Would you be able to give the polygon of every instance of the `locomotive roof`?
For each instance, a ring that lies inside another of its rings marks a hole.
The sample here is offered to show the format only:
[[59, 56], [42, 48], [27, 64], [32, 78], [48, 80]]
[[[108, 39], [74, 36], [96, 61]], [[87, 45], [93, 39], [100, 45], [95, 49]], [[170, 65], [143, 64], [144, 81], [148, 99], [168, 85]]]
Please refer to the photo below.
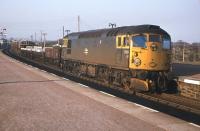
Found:
[[162, 29], [158, 26], [154, 25], [139, 25], [137, 26], [126, 26], [114, 28], [106, 29], [88, 30], [90, 31], [77, 32], [71, 33], [64, 37], [70, 37], [83, 38], [96, 37], [100, 37], [104, 35], [105, 36], [110, 37], [108, 36], [113, 36], [125, 34], [133, 34], [150, 33], [154, 33], [166, 35], [170, 36], [169, 35], [166, 31]]

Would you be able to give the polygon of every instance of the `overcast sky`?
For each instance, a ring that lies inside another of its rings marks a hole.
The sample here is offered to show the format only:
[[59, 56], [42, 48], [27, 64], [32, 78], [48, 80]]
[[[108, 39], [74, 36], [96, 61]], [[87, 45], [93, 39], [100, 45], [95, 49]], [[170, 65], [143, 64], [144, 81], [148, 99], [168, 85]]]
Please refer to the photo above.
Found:
[[51, 40], [55, 40], [62, 37], [62, 26], [64, 25], [66, 29], [73, 31], [71, 32], [77, 31], [77, 16], [80, 15], [81, 23], [81, 30], [88, 30], [108, 27], [109, 22], [115, 23], [119, 26], [132, 25], [149, 24], [153, 24], [161, 26], [165, 30], [170, 33], [173, 41], [182, 40], [190, 42], [200, 42], [200, 0], [97, 0], [31, 0], [0, 0], [1, 9], [0, 14], [0, 27], [4, 27], [7, 28], [8, 37], [21, 38], [29, 38], [35, 31], [37, 34], [37, 39], [39, 39], [40, 31], [47, 32], [47, 39]]

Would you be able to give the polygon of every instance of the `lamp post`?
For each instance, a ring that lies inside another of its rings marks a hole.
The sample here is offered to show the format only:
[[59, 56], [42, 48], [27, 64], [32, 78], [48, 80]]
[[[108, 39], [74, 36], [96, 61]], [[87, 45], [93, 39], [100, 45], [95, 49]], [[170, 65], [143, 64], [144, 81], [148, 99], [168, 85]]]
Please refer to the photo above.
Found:
[[43, 40], [44, 41], [43, 44], [43, 49], [45, 49], [46, 43], [46, 37], [47, 33], [42, 33], [43, 37], [44, 37]]
[[183, 52], [182, 50], [183, 54], [182, 56], [183, 56], [182, 60], [183, 58], [183, 62], [185, 62], [185, 41], [183, 44]]
[[116, 27], [116, 24], [114, 23], [109, 23], [109, 27], [114, 28]]
[[70, 31], [70, 30], [67, 29], [66, 31], [64, 26], [63, 27], [63, 39], [65, 35], [65, 32], [67, 32], [67, 36]]
[[0, 28], [0, 33], [1, 39], [4, 39], [6, 35], [5, 31], [6, 33], [6, 28]]
[[0, 28], [0, 48], [3, 48], [1, 47], [5, 48], [5, 44], [4, 46], [5, 43], [7, 48], [7, 44], [6, 35], [8, 35], [4, 32], [6, 32], [6, 28]]
[[67, 36], [70, 31], [71, 30], [65, 30], [66, 33], [67, 31]]
[[46, 41], [46, 37], [47, 33], [42, 33], [43, 37], [44, 36], [43, 40], [44, 40], [43, 46], [42, 50], [43, 48], [43, 59], [45, 64], [45, 51]]

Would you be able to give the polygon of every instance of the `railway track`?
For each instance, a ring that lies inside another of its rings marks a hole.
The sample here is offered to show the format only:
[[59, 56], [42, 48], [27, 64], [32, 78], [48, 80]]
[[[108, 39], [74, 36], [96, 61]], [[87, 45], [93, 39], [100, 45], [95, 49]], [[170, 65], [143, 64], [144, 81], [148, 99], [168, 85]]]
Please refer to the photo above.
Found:
[[[175, 94], [169, 94], [165, 93], [159, 94], [154, 94], [141, 92], [137, 92], [135, 95], [141, 98], [142, 98], [158, 103], [166, 105], [172, 107], [176, 109], [180, 109], [181, 110], [199, 115], [200, 115], [200, 101], [191, 99], [185, 97], [179, 96]], [[59, 69], [55, 69], [55, 67], [54, 66], [50, 66], [43, 64], [40, 63], [33, 60], [28, 59], [24, 57], [17, 56], [8, 52], [6, 52], [6, 54], [12, 57], [17, 58], [22, 61], [27, 62], [34, 65], [34, 66], [38, 66], [44, 68], [42, 69], [47, 69], [51, 72], [60, 72], [62, 75], [63, 71]], [[99, 82], [99, 81], [87, 78], [88, 77], [79, 76], [78, 78], [85, 80], [89, 82], [93, 82], [100, 85], [107, 87], [109, 87], [113, 89], [116, 89], [122, 92], [129, 94], [133, 94], [133, 92], [128, 91], [124, 90], [121, 88], [115, 86], [107, 85], [109, 84]], [[78, 77], [68, 73], [66, 75], [74, 77]]]
[[196, 100], [194, 100], [173, 94], [165, 94], [167, 93], [157, 94], [141, 93], [136, 93], [137, 96], [150, 100], [156, 102], [167, 105], [171, 107], [189, 112], [200, 115], [200, 101]]

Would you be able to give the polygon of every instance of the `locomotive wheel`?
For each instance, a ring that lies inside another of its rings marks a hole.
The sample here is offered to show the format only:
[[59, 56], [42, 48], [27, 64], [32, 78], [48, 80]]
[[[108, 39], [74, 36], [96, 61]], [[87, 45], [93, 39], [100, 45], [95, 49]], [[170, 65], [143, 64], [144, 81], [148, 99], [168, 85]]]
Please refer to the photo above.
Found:
[[163, 75], [159, 75], [157, 81], [157, 83], [156, 88], [159, 93], [165, 90], [166, 88], [167, 83], [166, 85], [166, 83], [167, 81], [165, 76]]
[[149, 87], [150, 94], [151, 93], [155, 93], [156, 89], [156, 82], [154, 81], [153, 80], [151, 84], [149, 84], [150, 89]]

